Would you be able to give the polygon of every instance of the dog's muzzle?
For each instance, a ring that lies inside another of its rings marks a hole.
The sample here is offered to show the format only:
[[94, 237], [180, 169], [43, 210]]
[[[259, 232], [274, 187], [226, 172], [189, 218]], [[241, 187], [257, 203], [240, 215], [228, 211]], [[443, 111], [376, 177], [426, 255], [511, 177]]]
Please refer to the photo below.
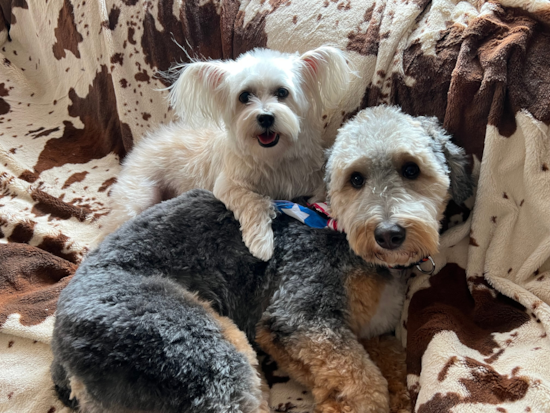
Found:
[[260, 126], [265, 130], [265, 132], [257, 136], [258, 142], [260, 146], [268, 148], [277, 145], [279, 138], [279, 134], [270, 130], [275, 122], [275, 117], [270, 114], [262, 114], [257, 116], [257, 121]]

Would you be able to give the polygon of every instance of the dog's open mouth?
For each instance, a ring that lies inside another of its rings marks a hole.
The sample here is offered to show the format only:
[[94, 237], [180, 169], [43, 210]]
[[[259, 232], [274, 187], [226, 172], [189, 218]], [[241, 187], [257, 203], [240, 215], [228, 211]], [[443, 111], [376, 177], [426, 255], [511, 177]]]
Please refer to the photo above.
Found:
[[263, 134], [257, 135], [258, 142], [260, 146], [268, 148], [277, 145], [277, 144], [279, 140], [279, 136], [280, 135], [275, 132], [266, 131]]

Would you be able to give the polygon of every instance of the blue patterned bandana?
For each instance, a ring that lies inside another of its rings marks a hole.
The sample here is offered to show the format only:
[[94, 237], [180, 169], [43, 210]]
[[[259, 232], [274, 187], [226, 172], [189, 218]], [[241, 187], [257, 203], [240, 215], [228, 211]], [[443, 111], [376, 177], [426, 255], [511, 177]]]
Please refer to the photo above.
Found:
[[338, 228], [337, 222], [332, 218], [330, 217], [327, 204], [322, 203], [308, 204], [308, 206], [315, 209], [313, 209], [288, 201], [278, 200], [273, 202], [277, 210], [285, 214], [294, 218], [310, 227], [319, 229], [328, 228], [343, 232], [341, 228]]

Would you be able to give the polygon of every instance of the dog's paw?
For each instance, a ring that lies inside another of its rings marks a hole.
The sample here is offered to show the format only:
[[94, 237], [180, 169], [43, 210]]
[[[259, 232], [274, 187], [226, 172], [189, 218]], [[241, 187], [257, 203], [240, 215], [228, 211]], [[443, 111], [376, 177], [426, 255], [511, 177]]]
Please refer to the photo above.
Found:
[[380, 375], [372, 375], [368, 383], [368, 387], [364, 386], [351, 386], [341, 392], [338, 396], [332, 395], [317, 404], [315, 409], [315, 413], [390, 413], [390, 400], [387, 381]]
[[406, 413], [411, 412], [411, 402], [408, 390], [405, 382], [401, 383], [401, 382], [392, 386], [392, 384], [389, 385], [390, 393], [390, 413]]
[[364, 399], [361, 402], [361, 408], [358, 409], [358, 411], [373, 413], [390, 413], [390, 398], [389, 394], [388, 387], [386, 380], [382, 378], [378, 383], [373, 383], [368, 395], [365, 395]]
[[372, 413], [390, 413], [390, 398], [388, 384], [387, 380], [382, 375], [372, 375], [369, 383], [370, 387], [369, 392], [365, 394], [360, 403], [362, 407], [357, 411], [362, 411]]
[[369, 396], [368, 401], [364, 400], [359, 403], [354, 403], [341, 399], [328, 399], [316, 405], [315, 409], [315, 413], [390, 413], [389, 403], [389, 399], [380, 398], [376, 397], [372, 400]]
[[242, 227], [243, 241], [253, 256], [264, 261], [267, 261], [272, 258], [274, 251], [274, 235], [270, 224], [266, 225], [254, 225], [249, 228]]

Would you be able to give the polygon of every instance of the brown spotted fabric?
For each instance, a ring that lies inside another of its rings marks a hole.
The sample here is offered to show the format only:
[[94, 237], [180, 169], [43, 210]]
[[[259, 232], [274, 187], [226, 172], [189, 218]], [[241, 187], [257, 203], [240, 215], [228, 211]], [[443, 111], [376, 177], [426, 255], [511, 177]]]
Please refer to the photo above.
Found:
[[[326, 114], [325, 137], [329, 143], [342, 122], [362, 108], [383, 103], [399, 104], [409, 114], [437, 116], [471, 156], [473, 172], [478, 181], [477, 193], [465, 206], [449, 205], [435, 275], [416, 274], [410, 282], [398, 336], [407, 347], [408, 384], [416, 412], [542, 412], [550, 410], [550, 339], [550, 213], [550, 7], [547, 1], [515, 0], [486, 1], [431, 0], [123, 0], [0, 0], [0, 412], [60, 412], [65, 409], [54, 399], [48, 372], [51, 357], [49, 346], [57, 297], [84, 257], [106, 213], [109, 192], [120, 168], [119, 162], [146, 131], [174, 118], [165, 98], [166, 82], [155, 74], [191, 57], [219, 59], [233, 57], [258, 46], [299, 53], [329, 43], [347, 50], [358, 75], [340, 109]], [[271, 403], [275, 412], [312, 412], [311, 396], [268, 359], [261, 364], [271, 387]]]

